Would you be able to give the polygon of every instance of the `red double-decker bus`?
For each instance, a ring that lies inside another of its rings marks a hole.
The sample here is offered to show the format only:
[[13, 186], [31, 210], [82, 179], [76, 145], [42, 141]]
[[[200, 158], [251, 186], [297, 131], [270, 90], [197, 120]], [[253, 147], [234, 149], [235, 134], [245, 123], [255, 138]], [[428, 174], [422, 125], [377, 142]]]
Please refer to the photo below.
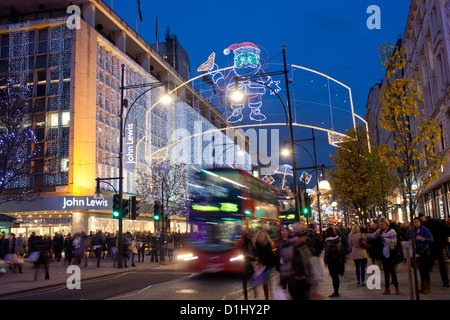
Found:
[[192, 236], [189, 242], [189, 251], [178, 258], [189, 262], [189, 269], [201, 272], [243, 272], [244, 259], [239, 246], [242, 230], [249, 230], [252, 238], [261, 229], [267, 232], [271, 238], [276, 244], [280, 232], [279, 205], [278, 198], [279, 190], [260, 179], [243, 170], [231, 168], [217, 168], [213, 169], [202, 169], [196, 176], [196, 182], [190, 185], [194, 190], [189, 220], [192, 227]]

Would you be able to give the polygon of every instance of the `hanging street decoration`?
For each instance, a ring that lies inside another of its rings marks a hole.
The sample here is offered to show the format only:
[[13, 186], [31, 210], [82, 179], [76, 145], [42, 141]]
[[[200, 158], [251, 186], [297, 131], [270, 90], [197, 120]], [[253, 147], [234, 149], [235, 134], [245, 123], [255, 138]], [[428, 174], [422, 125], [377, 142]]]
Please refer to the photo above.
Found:
[[243, 80], [238, 82], [238, 88], [235, 88], [235, 77], [244, 77], [264, 73], [260, 60], [260, 49], [254, 44], [250, 42], [245, 42], [237, 44], [233, 44], [224, 50], [224, 55], [229, 55], [232, 50], [234, 54], [234, 61], [233, 68], [227, 71], [225, 75], [220, 71], [218, 66], [215, 62], [215, 53], [211, 54], [206, 62], [201, 65], [197, 70], [199, 72], [208, 72], [212, 77], [213, 84], [222, 92], [226, 92], [226, 96], [229, 98], [234, 90], [238, 89], [243, 93], [244, 97], [243, 102], [236, 102], [232, 101], [230, 106], [231, 110], [231, 115], [226, 118], [229, 123], [236, 123], [244, 120], [243, 109], [247, 106], [250, 110], [249, 118], [253, 121], [260, 122], [266, 120], [266, 116], [260, 111], [263, 105], [262, 101], [262, 97], [266, 92], [267, 86], [271, 88], [270, 94], [278, 93], [281, 89], [279, 86], [280, 81], [274, 81], [270, 76], [262, 75], [255, 80]]

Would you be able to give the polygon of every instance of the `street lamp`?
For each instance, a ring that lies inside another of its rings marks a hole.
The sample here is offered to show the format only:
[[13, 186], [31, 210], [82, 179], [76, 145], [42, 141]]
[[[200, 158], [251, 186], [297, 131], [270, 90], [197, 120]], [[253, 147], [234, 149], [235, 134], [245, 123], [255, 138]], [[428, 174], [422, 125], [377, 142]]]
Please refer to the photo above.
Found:
[[[138, 99], [148, 92], [156, 88], [164, 86], [165, 88], [165, 93], [160, 101], [165, 104], [171, 103], [173, 99], [168, 93], [168, 82], [158, 83], [147, 83], [125, 86], [124, 83], [125, 68], [125, 64], [121, 64], [122, 69], [121, 86], [120, 88], [121, 92], [121, 96], [120, 123], [119, 151], [119, 178], [111, 178], [119, 180], [119, 189], [118, 191], [121, 210], [123, 210], [123, 181], [124, 177], [123, 168], [123, 155], [124, 133], [124, 117], [123, 119], [125, 104], [124, 95], [124, 91], [128, 89], [134, 89], [147, 87], [147, 89], [138, 96], [130, 106], [126, 115], [125, 121], [132, 108]], [[123, 269], [123, 230], [122, 217], [120, 216], [118, 220], [119, 228], [118, 232], [119, 252], [118, 267]]]

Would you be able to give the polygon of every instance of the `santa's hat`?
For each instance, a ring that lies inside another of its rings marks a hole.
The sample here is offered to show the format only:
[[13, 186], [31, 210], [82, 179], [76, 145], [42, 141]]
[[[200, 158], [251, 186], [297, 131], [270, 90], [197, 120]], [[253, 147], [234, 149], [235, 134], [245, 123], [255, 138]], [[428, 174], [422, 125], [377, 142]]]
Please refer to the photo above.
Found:
[[250, 42], [242, 42], [244, 43], [235, 44], [231, 45], [223, 51], [225, 55], [229, 55], [231, 49], [232, 50], [233, 50], [235, 55], [238, 55], [242, 53], [249, 52], [256, 54], [254, 55], [259, 55], [260, 51], [260, 49], [254, 44]]

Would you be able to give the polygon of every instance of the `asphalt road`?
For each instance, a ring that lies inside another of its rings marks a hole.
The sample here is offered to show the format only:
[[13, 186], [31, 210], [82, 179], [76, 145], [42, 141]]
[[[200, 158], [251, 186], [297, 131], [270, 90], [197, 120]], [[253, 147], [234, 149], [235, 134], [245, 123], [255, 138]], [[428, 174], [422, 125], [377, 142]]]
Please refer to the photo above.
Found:
[[240, 276], [233, 274], [199, 274], [190, 272], [150, 270], [137, 270], [85, 281], [81, 282], [81, 289], [68, 289], [66, 285], [8, 296], [6, 300], [235, 300], [242, 297], [242, 284]]

